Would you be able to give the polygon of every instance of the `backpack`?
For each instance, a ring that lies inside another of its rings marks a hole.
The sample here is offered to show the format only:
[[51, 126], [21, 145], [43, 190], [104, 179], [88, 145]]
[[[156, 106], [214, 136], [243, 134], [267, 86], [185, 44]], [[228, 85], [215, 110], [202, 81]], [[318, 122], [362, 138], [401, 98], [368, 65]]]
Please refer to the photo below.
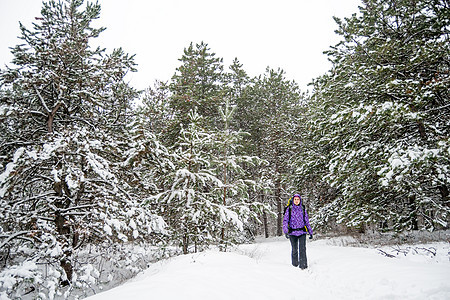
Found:
[[292, 199], [294, 197], [290, 197], [288, 201], [284, 211], [284, 214], [286, 214], [287, 209], [289, 214], [288, 223], [288, 229], [289, 233], [293, 232], [294, 231], [303, 231], [307, 233], [308, 233], [308, 230], [306, 226], [305, 213], [305, 206], [301, 202], [303, 213], [303, 219], [305, 226], [301, 228], [291, 228], [290, 224], [291, 218], [291, 209], [293, 204]]

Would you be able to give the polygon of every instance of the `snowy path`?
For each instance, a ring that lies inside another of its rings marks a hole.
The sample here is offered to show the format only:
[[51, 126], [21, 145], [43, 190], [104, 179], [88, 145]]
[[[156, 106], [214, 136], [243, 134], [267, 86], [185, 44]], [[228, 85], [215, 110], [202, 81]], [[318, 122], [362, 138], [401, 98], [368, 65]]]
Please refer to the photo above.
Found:
[[309, 270], [301, 270], [290, 265], [290, 243], [285, 239], [276, 238], [254, 244], [240, 246], [237, 251], [225, 253], [212, 251], [176, 257], [166, 261], [157, 263], [131, 281], [121, 286], [89, 298], [90, 300], [139, 299], [233, 299], [348, 299], [450, 299], [450, 266], [449, 257], [450, 245], [446, 243], [437, 243], [430, 245], [438, 249], [437, 255], [433, 257], [418, 254], [392, 258], [380, 255], [376, 249], [331, 246], [327, 240], [308, 242], [307, 247]]

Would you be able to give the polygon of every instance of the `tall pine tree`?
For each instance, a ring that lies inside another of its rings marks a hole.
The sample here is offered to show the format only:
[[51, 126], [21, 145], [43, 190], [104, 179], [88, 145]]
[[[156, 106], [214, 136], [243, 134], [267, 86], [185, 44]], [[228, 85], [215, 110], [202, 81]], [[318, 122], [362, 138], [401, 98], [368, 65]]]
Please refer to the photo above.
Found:
[[208, 44], [202, 42], [195, 45], [192, 43], [186, 48], [180, 60], [181, 66], [177, 68], [169, 86], [171, 94], [170, 99], [170, 105], [173, 110], [174, 116], [171, 131], [171, 140], [174, 140], [181, 129], [181, 125], [187, 125], [189, 121], [188, 115], [191, 110], [196, 110], [199, 115], [203, 117], [203, 126], [209, 129], [214, 128], [215, 124], [220, 121], [220, 117], [218, 113], [218, 108], [222, 100], [223, 78], [223, 59], [216, 57], [216, 54], [210, 51]]
[[[390, 1], [366, 0], [359, 14], [343, 20], [336, 19], [343, 41], [331, 49], [328, 54], [333, 64], [332, 71], [315, 81], [315, 93], [311, 101], [316, 109], [311, 117], [312, 137], [323, 156], [316, 156], [315, 162], [319, 168], [326, 171], [326, 180], [339, 192], [336, 200], [326, 205], [321, 214], [323, 221], [332, 216], [339, 222], [351, 227], [362, 227], [368, 223], [377, 223], [389, 229], [425, 229], [447, 228], [450, 216], [448, 207], [449, 125], [449, 42], [448, 27], [450, 22], [448, 1]], [[320, 161], [324, 156], [326, 165]]]
[[[257, 156], [269, 162], [267, 171], [262, 170], [256, 175], [260, 178], [264, 177], [265, 172], [270, 174], [273, 190], [273, 198], [277, 213], [277, 235], [282, 235], [282, 219], [284, 211], [282, 207], [286, 197], [286, 185], [284, 182], [286, 175], [292, 172], [291, 166], [288, 162], [293, 149], [296, 148], [296, 143], [291, 138], [290, 130], [297, 121], [301, 100], [301, 96], [297, 84], [293, 81], [289, 81], [286, 77], [285, 73], [282, 69], [275, 70], [267, 68], [266, 73], [262, 76], [255, 78], [253, 84], [246, 88], [243, 95], [238, 102], [238, 113], [239, 123], [244, 126], [243, 130], [250, 133], [249, 138], [245, 141], [247, 149]], [[261, 191], [261, 195], [266, 194]]]
[[164, 222], [141, 207], [135, 192], [135, 175], [126, 162], [131, 155], [127, 132], [131, 121], [131, 102], [137, 95], [136, 91], [124, 82], [124, 76], [135, 68], [133, 57], [118, 49], [108, 55], [103, 48], [92, 49], [89, 45], [90, 39], [97, 37], [104, 29], [91, 28], [91, 22], [99, 17], [100, 5], [91, 3], [83, 4], [84, 0], [44, 1], [41, 16], [30, 30], [21, 25], [21, 38], [24, 43], [13, 48], [13, 66], [1, 71], [1, 123], [0, 157], [3, 170], [0, 177], [1, 250], [8, 249], [8, 257], [2, 267], [13, 267], [22, 264], [33, 265], [32, 271], [22, 279], [20, 273], [13, 281], [13, 286], [4, 287], [11, 297], [23, 294], [25, 289], [32, 289], [37, 293], [52, 295], [62, 286], [80, 284], [81, 266], [77, 263], [76, 250], [90, 244], [107, 247], [109, 243], [149, 239], [148, 230], [163, 232]]

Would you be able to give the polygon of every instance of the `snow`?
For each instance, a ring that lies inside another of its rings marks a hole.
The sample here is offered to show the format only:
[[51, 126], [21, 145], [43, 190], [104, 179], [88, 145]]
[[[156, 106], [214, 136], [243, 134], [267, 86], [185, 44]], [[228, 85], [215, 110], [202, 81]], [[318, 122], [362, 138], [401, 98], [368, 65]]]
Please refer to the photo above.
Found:
[[103, 228], [106, 233], [111, 236], [112, 234], [112, 228], [107, 224], [105, 224]]
[[344, 87], [345, 88], [350, 88], [354, 87], [354, 83], [352, 82], [347, 83]]
[[[8, 163], [4, 172], [0, 174], [0, 186], [2, 186], [6, 181], [6, 180], [14, 169], [15, 165], [14, 163]], [[8, 186], [4, 185], [0, 190], [0, 197], [3, 197], [5, 194], [7, 190]]]
[[82, 268], [82, 276], [80, 276], [80, 280], [85, 282], [89, 282], [93, 284], [97, 283], [96, 282], [96, 278], [100, 277], [99, 276], [99, 272], [90, 264], [88, 264]]
[[394, 170], [396, 168], [404, 165], [404, 162], [399, 158], [395, 158], [390, 161], [391, 165], [391, 166]]
[[117, 219], [113, 219], [115, 218], [108, 220], [107, 218], [106, 223], [111, 226], [114, 226], [116, 230], [117, 231], [119, 232], [122, 228], [123, 227], [121, 222]]
[[[290, 265], [290, 242], [284, 238], [274, 238], [247, 245], [242, 245], [226, 253], [213, 250], [200, 253], [179, 256], [153, 264], [145, 271], [132, 280], [118, 287], [87, 298], [91, 300], [140, 299], [298, 299], [450, 299], [450, 279], [449, 243], [436, 243], [409, 247], [407, 251], [385, 246], [381, 250], [396, 256], [392, 258], [383, 255], [377, 248], [344, 247], [329, 239], [307, 242], [307, 248], [309, 268], [305, 271]], [[425, 249], [436, 249], [435, 255]]]
[[[377, 175], [384, 177], [379, 180], [383, 186], [388, 186], [390, 181], [394, 177], [395, 173], [401, 173], [400, 175], [409, 173], [411, 169], [418, 166], [422, 162], [427, 163], [433, 159], [437, 159], [444, 153], [443, 144], [438, 144], [443, 148], [430, 149], [419, 146], [417, 144], [404, 149], [402, 147], [390, 149], [391, 154], [388, 160], [389, 165], [381, 168], [377, 173]], [[447, 172], [447, 168], [444, 164], [441, 168], [440, 164], [436, 164], [437, 179], [445, 180]], [[402, 178], [397, 176], [396, 179], [398, 180]]]
[[58, 244], [57, 244], [52, 248], [48, 249], [47, 252], [51, 257], [57, 257], [63, 254], [63, 251], [60, 245]]
[[13, 156], [13, 161], [7, 164], [4, 172], [0, 174], [0, 188], [1, 186], [0, 193], [0, 197], [4, 197], [8, 187], [9, 186], [5, 184], [9, 176], [13, 171], [15, 167], [17, 162], [24, 152], [26, 148], [20, 147], [15, 152]]
[[79, 186], [77, 181], [72, 178], [71, 174], [69, 174], [65, 177], [65, 181], [68, 187], [71, 191], [76, 191], [76, 190], [78, 187]]
[[54, 177], [54, 181], [57, 182], [61, 182], [61, 181], [58, 175], [58, 170], [57, 170], [53, 168], [51, 172], [51, 173]]
[[106, 160], [99, 156], [89, 152], [86, 157], [89, 164], [94, 172], [96, 173], [106, 181], [111, 183], [114, 187], [115, 192], [117, 189], [114, 183], [117, 183], [117, 179], [115, 178], [114, 174], [110, 172], [109, 164]]
[[1, 105], [0, 108], [0, 116], [6, 116], [9, 110], [9, 106], [7, 105]]
[[219, 210], [221, 221], [222, 222], [226, 222], [231, 220], [234, 225], [241, 231], [243, 231], [244, 230], [242, 221], [239, 218], [238, 214], [235, 212], [230, 210], [225, 207], [221, 206], [219, 206]]
[[382, 106], [382, 110], [388, 110], [392, 109], [393, 105], [393, 103], [389, 101], [385, 102], [384, 102]]
[[66, 147], [67, 143], [59, 139], [57, 139], [53, 141], [55, 142], [49, 143], [47, 143], [43, 145], [41, 153], [39, 158], [42, 160], [46, 160], [51, 158], [58, 149]]
[[129, 227], [133, 229], [136, 229], [137, 227], [135, 222], [132, 218], [129, 223]]
[[37, 152], [33, 150], [29, 151], [27, 150], [26, 152], [28, 156], [34, 160], [37, 160], [38, 159], [37, 154]]
[[[31, 261], [25, 261], [22, 265], [18, 266], [14, 266], [1, 272], [0, 275], [0, 289], [5, 288], [12, 286], [13, 286], [18, 282], [17, 277], [33, 277], [33, 272], [37, 267], [35, 263]], [[1, 297], [5, 296], [0, 292], [0, 299], [5, 299]]]

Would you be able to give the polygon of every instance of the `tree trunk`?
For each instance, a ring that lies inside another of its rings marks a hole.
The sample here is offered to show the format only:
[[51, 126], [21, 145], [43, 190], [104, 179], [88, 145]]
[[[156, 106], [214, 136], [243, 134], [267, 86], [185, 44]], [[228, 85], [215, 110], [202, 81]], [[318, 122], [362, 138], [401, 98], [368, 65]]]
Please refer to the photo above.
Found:
[[277, 176], [275, 186], [275, 200], [277, 204], [277, 235], [279, 236], [283, 236], [282, 227], [283, 213], [282, 208], [281, 189], [280, 175], [279, 175], [277, 171]]
[[182, 244], [183, 242], [182, 248], [183, 246], [183, 254], [188, 254], [188, 247], [189, 239], [187, 233], [185, 233], [184, 237], [183, 235], [183, 240]]
[[[62, 259], [60, 261], [60, 265], [64, 270], [66, 274], [66, 279], [62, 280], [61, 283], [62, 286], [68, 286], [72, 281], [73, 271], [73, 267], [71, 263], [72, 250], [72, 246], [69, 246], [69, 238], [71, 231], [71, 227], [67, 224], [69, 220], [65, 216], [61, 215], [60, 211], [56, 209], [54, 222], [55, 222], [56, 229], [59, 235], [58, 239], [60, 239], [61, 244], [66, 246], [67, 248]], [[66, 196], [70, 196], [68, 192], [67, 184], [63, 181], [59, 181], [54, 184], [53, 188], [56, 193], [56, 196], [63, 198], [63, 191], [65, 192]], [[61, 199], [55, 202], [55, 206], [60, 209], [68, 208], [70, 204], [67, 200]]]
[[268, 222], [267, 218], [267, 214], [265, 210], [263, 210], [263, 222], [264, 226], [265, 238], [269, 238]]
[[447, 186], [443, 184], [443, 185], [438, 186], [438, 188], [440, 192], [442, 199], [444, 202], [444, 204], [446, 199], [449, 195], [449, 191]]
[[60, 262], [61, 267], [63, 268], [66, 274], [67, 279], [66, 280], [62, 280], [61, 283], [62, 286], [68, 286], [72, 282], [73, 268], [71, 263], [69, 259], [65, 257]]
[[418, 230], [419, 228], [418, 229], [417, 211], [417, 206], [415, 202], [415, 196], [411, 196], [410, 198], [409, 196], [409, 206], [410, 214], [409, 216], [412, 227], [411, 229], [414, 230]]
[[[269, 234], [268, 223], [267, 214], [264, 208], [263, 213], [263, 222], [264, 228], [265, 238], [269, 238]], [[261, 203], [264, 203], [264, 194], [261, 194]]]
[[48, 112], [48, 118], [47, 123], [48, 133], [53, 133], [53, 123], [55, 115], [59, 108], [62, 104], [60, 101], [53, 109], [51, 112]]
[[424, 122], [418, 121], [417, 124], [418, 124], [418, 128], [421, 138], [425, 140], [427, 137], [424, 124], [422, 123]]
[[[226, 203], [227, 187], [227, 166], [224, 162], [223, 180], [224, 187], [223, 188], [223, 206], [226, 207]], [[221, 230], [221, 240], [225, 245], [225, 225], [224, 225]], [[225, 160], [227, 159], [227, 155], [225, 151], [224, 157], [225, 155]]]

